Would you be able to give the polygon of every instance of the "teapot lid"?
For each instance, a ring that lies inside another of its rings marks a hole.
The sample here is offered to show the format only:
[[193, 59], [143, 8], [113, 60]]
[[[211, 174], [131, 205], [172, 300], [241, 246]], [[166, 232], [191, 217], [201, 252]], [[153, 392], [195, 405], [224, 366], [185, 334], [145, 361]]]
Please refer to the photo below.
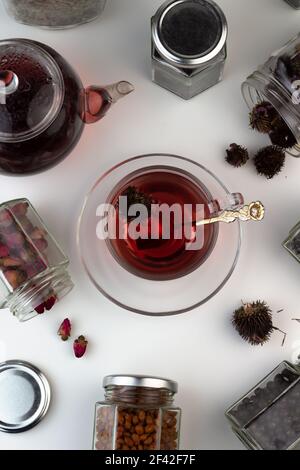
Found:
[[52, 124], [60, 111], [63, 102], [64, 92], [64, 81], [59, 67], [51, 55], [38, 44], [25, 39], [0, 40], [0, 141], [13, 143], [28, 140], [39, 135]]

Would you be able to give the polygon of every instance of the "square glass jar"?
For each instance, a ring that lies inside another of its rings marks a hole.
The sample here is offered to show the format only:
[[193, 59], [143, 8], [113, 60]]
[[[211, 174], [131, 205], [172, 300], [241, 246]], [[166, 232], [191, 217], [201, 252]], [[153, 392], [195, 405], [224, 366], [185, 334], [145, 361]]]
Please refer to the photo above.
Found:
[[225, 15], [218, 5], [210, 0], [167, 0], [158, 10], [152, 19], [152, 78], [155, 83], [187, 100], [215, 85], [222, 80], [224, 67], [227, 55], [226, 43], [228, 30]]
[[300, 261], [300, 221], [290, 232], [288, 238], [283, 242], [283, 246], [299, 263]]
[[4, 0], [5, 6], [8, 12], [17, 22], [28, 25], [54, 29], [62, 29], [72, 27], [95, 20], [103, 11], [107, 0], [46, 0], [31, 0], [29, 3], [28, 0]]
[[227, 410], [226, 416], [230, 423], [234, 432], [248, 449], [253, 450], [300, 450], [300, 373], [299, 369], [288, 362], [282, 362], [279, 366], [274, 369], [270, 374], [259, 383], [247, 394]]
[[27, 199], [18, 199], [0, 204], [0, 308], [8, 308], [21, 321], [26, 321], [49, 310], [63, 297], [72, 290], [73, 284], [68, 272], [69, 260], [60, 248], [31, 204]]
[[145, 450], [179, 450], [181, 410], [173, 404], [174, 396], [177, 392], [178, 386], [176, 382], [164, 378], [138, 375], [112, 375], [104, 378], [103, 385], [105, 389], [105, 401], [96, 403], [94, 430], [93, 449], [98, 450], [138, 451]]

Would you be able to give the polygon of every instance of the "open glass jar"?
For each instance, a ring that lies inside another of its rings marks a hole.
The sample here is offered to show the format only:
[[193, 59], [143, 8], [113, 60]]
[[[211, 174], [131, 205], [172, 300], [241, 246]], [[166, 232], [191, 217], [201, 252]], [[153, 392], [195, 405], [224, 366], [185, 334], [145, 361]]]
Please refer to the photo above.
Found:
[[163, 378], [135, 375], [112, 375], [104, 378], [103, 385], [105, 389], [105, 401], [96, 403], [94, 436], [93, 449], [98, 450], [178, 450], [179, 446], [179, 441], [181, 410], [173, 405], [173, 401], [178, 389], [177, 383]]
[[106, 4], [106, 0], [46, 0], [31, 0], [29, 3], [28, 0], [3, 0], [9, 14], [17, 21], [24, 24], [54, 29], [60, 29], [73, 27], [93, 20], [100, 16]]
[[300, 450], [300, 410], [299, 406], [300, 392], [300, 373], [299, 368], [287, 362], [283, 362], [248, 393], [236, 403], [226, 412], [226, 416], [230, 422], [234, 432], [249, 450]]
[[69, 261], [57, 244], [28, 200], [22, 199], [6, 202], [0, 205], [0, 308], [9, 308], [14, 315], [21, 321], [25, 321], [52, 308], [56, 302], [64, 296], [74, 287], [67, 270]]
[[258, 104], [268, 102], [274, 109], [275, 113], [274, 122], [281, 124], [269, 134], [273, 144], [286, 148], [289, 154], [296, 157], [300, 157], [300, 33], [296, 37], [279, 50], [272, 54], [270, 58], [251, 75], [247, 79], [242, 86], [242, 92], [250, 111]]

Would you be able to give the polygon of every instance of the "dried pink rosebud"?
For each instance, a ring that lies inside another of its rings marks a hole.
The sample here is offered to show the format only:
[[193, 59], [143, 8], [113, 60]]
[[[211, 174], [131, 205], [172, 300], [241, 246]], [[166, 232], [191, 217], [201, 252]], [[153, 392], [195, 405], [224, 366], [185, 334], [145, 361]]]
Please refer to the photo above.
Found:
[[85, 337], [81, 335], [74, 341], [73, 348], [76, 358], [82, 358], [85, 353], [87, 348], [88, 342]]
[[9, 251], [8, 247], [4, 245], [0, 245], [0, 258], [4, 258], [8, 256], [9, 255]]
[[25, 237], [19, 232], [14, 232], [16, 233], [12, 233], [6, 237], [6, 242], [9, 248], [15, 249], [16, 248], [20, 248], [24, 246], [25, 242]]
[[58, 331], [58, 335], [61, 337], [62, 341], [67, 341], [71, 335], [71, 323], [69, 319], [65, 319], [62, 323]]
[[33, 229], [30, 235], [30, 237], [34, 240], [39, 240], [44, 239], [47, 234], [46, 231], [40, 228], [37, 227]]
[[22, 202], [15, 204], [11, 209], [14, 214], [14, 215], [18, 216], [22, 216], [26, 215], [26, 214], [28, 210], [28, 203], [26, 202]]
[[53, 295], [36, 307], [35, 310], [38, 314], [42, 314], [46, 311], [44, 310], [50, 311], [53, 307], [57, 300], [57, 298]]
[[0, 211], [0, 223], [1, 227], [7, 228], [8, 227], [13, 224], [13, 217], [10, 212], [6, 209]]
[[45, 302], [45, 307], [47, 311], [50, 311], [53, 307], [55, 304], [57, 300], [58, 299], [54, 296], [52, 296], [48, 298]]
[[5, 257], [7, 258], [1, 258], [0, 261], [0, 266], [7, 267], [19, 267], [23, 264], [22, 260], [15, 258], [9, 257]]
[[27, 279], [27, 275], [24, 271], [16, 269], [9, 269], [5, 271], [4, 270], [4, 275], [7, 281], [13, 289], [14, 290], [21, 286]]
[[38, 305], [35, 309], [36, 312], [41, 315], [42, 314], [45, 312], [45, 302], [41, 303], [39, 306]]
[[33, 242], [36, 248], [41, 252], [45, 251], [48, 247], [48, 242], [43, 238], [44, 239], [39, 239], [33, 240]]

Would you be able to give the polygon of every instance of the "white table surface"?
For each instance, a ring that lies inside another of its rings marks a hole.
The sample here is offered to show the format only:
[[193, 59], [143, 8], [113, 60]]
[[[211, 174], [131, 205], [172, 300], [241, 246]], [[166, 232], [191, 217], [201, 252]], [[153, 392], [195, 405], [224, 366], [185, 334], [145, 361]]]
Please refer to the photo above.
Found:
[[[149, 22], [162, 0], [109, 0], [101, 21], [70, 30], [52, 32], [19, 25], [7, 16], [1, 4], [0, 29], [1, 39], [12, 37], [32, 38], [48, 44], [63, 54], [78, 71], [84, 83], [103, 84], [126, 78], [136, 85], [136, 92], [114, 108], [104, 121], [86, 128], [80, 144], [66, 160], [58, 166], [40, 175], [20, 178], [0, 176], [0, 201], [24, 196], [30, 199], [71, 258], [71, 273], [77, 287], [52, 312], [21, 325], [8, 311], [2, 311], [0, 321], [0, 360], [19, 359], [30, 361], [42, 369], [51, 382], [53, 397], [48, 415], [37, 427], [26, 433], [16, 435], [0, 434], [0, 449], [91, 449], [94, 403], [103, 397], [101, 382], [104, 375], [111, 373], [136, 373], [166, 376], [179, 381], [179, 392], [176, 401], [183, 411], [181, 448], [186, 449], [244, 449], [224, 419], [224, 410], [284, 359], [292, 359], [300, 349], [300, 325], [290, 320], [300, 315], [299, 296], [300, 267], [280, 246], [292, 226], [300, 219], [299, 196], [300, 161], [290, 157], [282, 174], [270, 182], [256, 175], [252, 165], [236, 171], [224, 162], [224, 149], [233, 141], [246, 144], [252, 152], [266, 142], [265, 138], [249, 131], [247, 120], [247, 109], [240, 94], [240, 85], [244, 78], [273, 51], [299, 32], [300, 13], [281, 0], [218, 0], [229, 21], [228, 60], [223, 83], [187, 102], [151, 83], [150, 37]], [[85, 194], [98, 176], [113, 165], [131, 156], [153, 152], [164, 152], [180, 154], [200, 162], [212, 170], [234, 191], [243, 191], [247, 200], [262, 199], [268, 211], [264, 223], [247, 225], [239, 264], [233, 276], [221, 293], [203, 307], [182, 316], [163, 318], [143, 317], [121, 310], [99, 294], [85, 276], [76, 251], [75, 234], [77, 218]], [[232, 312], [242, 299], [252, 301], [260, 298], [268, 301], [275, 311], [284, 308], [284, 312], [275, 316], [274, 323], [289, 333], [286, 344], [281, 348], [282, 337], [275, 332], [267, 346], [255, 348], [243, 342], [232, 328], [230, 321]], [[74, 335], [86, 334], [90, 343], [86, 357], [78, 361], [73, 357], [71, 344], [62, 343], [56, 335], [57, 327], [66, 316], [73, 321]]]

